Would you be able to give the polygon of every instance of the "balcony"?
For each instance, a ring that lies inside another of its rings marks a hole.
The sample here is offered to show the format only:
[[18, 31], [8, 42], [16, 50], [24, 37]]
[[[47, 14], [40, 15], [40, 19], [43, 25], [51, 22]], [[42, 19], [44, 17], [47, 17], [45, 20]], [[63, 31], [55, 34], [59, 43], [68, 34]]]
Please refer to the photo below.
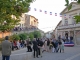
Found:
[[57, 29], [64, 29], [75, 28], [80, 27], [80, 23], [78, 24], [72, 24], [59, 26], [58, 25]]

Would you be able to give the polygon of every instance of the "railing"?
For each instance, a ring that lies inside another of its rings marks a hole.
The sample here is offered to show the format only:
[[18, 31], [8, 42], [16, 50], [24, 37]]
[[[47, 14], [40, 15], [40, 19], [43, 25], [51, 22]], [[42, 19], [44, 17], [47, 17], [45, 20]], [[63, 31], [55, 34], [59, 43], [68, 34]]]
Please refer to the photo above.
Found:
[[80, 27], [80, 24], [68, 24], [70, 25], [66, 25], [58, 26], [57, 29], [64, 29], [71, 28], [75, 28]]

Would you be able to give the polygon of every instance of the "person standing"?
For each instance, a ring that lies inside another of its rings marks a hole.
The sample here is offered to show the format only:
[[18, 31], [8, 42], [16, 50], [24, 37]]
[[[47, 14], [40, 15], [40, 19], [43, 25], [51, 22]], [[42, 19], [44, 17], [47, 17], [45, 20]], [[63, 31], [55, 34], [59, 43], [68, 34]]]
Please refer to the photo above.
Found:
[[31, 45], [32, 43], [29, 38], [27, 41], [27, 49], [28, 51], [26, 52], [32, 52], [32, 50]]
[[44, 51], [47, 51], [47, 40], [45, 40], [44, 43]]
[[64, 42], [65, 41], [61, 40], [62, 44], [62, 51], [64, 54]]
[[38, 48], [41, 50], [39, 52], [41, 57], [42, 57], [42, 53], [43, 45], [44, 44], [42, 40], [41, 38], [38, 44]]
[[59, 49], [57, 50], [60, 50], [60, 54], [62, 49], [62, 43], [60, 39], [58, 43], [59, 45]]
[[9, 42], [9, 37], [7, 35], [5, 38], [5, 42], [4, 40], [1, 45], [2, 49], [2, 60], [10, 60], [10, 57], [12, 49], [12, 45], [10, 41]]
[[34, 58], [37, 57], [38, 59], [38, 43], [34, 37], [33, 42], [33, 54]]
[[47, 37], [47, 52], [49, 52], [50, 51], [49, 47], [50, 43], [50, 41]]

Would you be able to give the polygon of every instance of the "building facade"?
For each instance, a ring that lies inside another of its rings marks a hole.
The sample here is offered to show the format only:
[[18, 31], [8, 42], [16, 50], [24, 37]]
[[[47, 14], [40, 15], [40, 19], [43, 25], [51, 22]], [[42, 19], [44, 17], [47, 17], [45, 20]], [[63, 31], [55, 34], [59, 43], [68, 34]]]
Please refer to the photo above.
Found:
[[56, 27], [54, 31], [53, 29], [53, 34], [56, 39], [58, 39], [58, 35], [62, 35], [60, 34], [63, 33], [58, 31], [60, 30], [56, 29], [60, 26], [62, 26], [62, 20], [60, 21], [59, 22]]
[[76, 23], [76, 22], [74, 18], [75, 15], [80, 15], [80, 4], [76, 3], [77, 2], [72, 2], [72, 4], [71, 2], [69, 6], [72, 5], [72, 7], [69, 11], [67, 6], [61, 13], [62, 15], [62, 21], [61, 25], [57, 27], [57, 38], [59, 35], [63, 36], [67, 35], [68, 37], [73, 36], [74, 40], [73, 40], [75, 44], [76, 45], [80, 45], [80, 23]]
[[24, 12], [20, 18], [19, 27], [21, 28], [25, 28], [25, 15]]
[[33, 27], [38, 28], [38, 19], [33, 16], [25, 14], [25, 27], [29, 28]]

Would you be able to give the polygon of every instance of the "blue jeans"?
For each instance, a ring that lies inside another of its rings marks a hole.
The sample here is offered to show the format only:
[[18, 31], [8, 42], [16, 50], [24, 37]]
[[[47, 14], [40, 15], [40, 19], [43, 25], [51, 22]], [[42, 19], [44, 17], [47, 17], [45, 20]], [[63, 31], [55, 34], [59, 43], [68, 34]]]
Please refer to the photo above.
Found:
[[10, 60], [10, 56], [6, 56], [2, 55], [2, 60]]

